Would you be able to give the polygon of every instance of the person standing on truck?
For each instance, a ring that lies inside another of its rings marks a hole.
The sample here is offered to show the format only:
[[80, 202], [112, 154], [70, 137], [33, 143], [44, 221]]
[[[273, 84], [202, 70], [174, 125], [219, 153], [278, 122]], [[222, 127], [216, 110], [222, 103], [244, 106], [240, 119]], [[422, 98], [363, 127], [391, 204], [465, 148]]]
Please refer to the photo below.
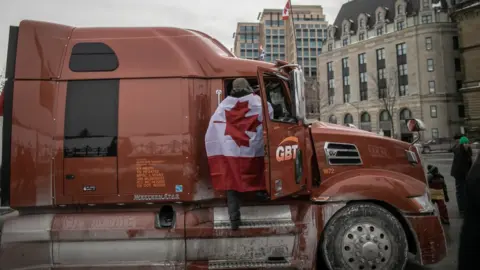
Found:
[[449, 198], [446, 184], [443, 175], [439, 173], [438, 167], [431, 165], [427, 165], [428, 175], [428, 183], [430, 191], [431, 199], [433, 203], [437, 204], [439, 211], [440, 218], [442, 223], [448, 225], [450, 224], [449, 219], [448, 211], [445, 202], [449, 202]]
[[263, 121], [262, 102], [261, 98], [253, 93], [253, 89], [245, 78], [238, 78], [233, 81], [231, 93], [219, 105], [210, 120], [205, 137], [205, 143], [212, 185], [215, 190], [226, 192], [228, 211], [232, 230], [237, 230], [241, 224], [240, 201], [240, 193], [249, 192], [262, 192], [266, 190], [266, 185], [264, 177], [264, 158], [265, 154], [262, 123]]
[[472, 165], [472, 150], [469, 145], [469, 139], [463, 135], [459, 140], [459, 144], [453, 150], [454, 156], [451, 169], [451, 176], [453, 176], [455, 180], [456, 194], [458, 209], [461, 216], [463, 216], [465, 209], [466, 191], [465, 180], [466, 176]]
[[464, 270], [477, 269], [479, 252], [478, 245], [480, 241], [480, 196], [479, 198], [480, 190], [480, 152], [479, 152], [465, 180], [466, 184], [466, 195], [465, 214], [460, 234], [460, 240], [458, 254], [458, 270]]

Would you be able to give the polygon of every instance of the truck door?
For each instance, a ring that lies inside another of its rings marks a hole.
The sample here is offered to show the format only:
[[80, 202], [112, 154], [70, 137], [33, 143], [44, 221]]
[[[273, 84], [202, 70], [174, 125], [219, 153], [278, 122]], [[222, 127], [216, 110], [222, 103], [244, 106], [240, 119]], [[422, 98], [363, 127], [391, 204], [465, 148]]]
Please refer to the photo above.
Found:
[[88, 195], [106, 195], [117, 194], [117, 149], [119, 80], [81, 80], [81, 81], [68, 81], [65, 107], [64, 146], [64, 195], [71, 196], [75, 202], [84, 203], [88, 202]]
[[258, 79], [261, 91], [263, 106], [263, 115], [268, 116], [268, 106], [267, 101], [270, 102], [274, 110], [274, 118], [264, 117], [263, 125], [264, 129], [265, 153], [266, 159], [265, 174], [267, 185], [267, 189], [270, 194], [271, 199], [275, 199], [287, 196], [302, 190], [306, 182], [303, 171], [303, 164], [305, 149], [305, 128], [302, 124], [298, 123], [292, 112], [292, 102], [288, 82], [274, 75], [273, 70], [259, 67], [258, 72]]

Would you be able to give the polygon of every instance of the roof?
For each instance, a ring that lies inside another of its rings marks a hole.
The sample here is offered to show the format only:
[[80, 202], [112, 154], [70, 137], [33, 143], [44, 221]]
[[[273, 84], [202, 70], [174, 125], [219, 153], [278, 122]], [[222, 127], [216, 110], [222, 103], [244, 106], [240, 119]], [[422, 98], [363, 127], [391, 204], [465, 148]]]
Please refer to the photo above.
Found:
[[[228, 49], [215, 39], [204, 33], [194, 30], [169, 27], [79, 28], [50, 23], [34, 21], [21, 21], [19, 32], [15, 75], [16, 79], [52, 79], [65, 80], [88, 79], [132, 78], [189, 77], [201, 77], [205, 78], [222, 77], [256, 76], [258, 66], [273, 67], [271, 63], [256, 61], [252, 61], [236, 58]], [[118, 59], [118, 67], [112, 71], [106, 72], [75, 72], [70, 69], [69, 65], [72, 54], [72, 48], [79, 43], [102, 43], [111, 48]]]
[[[358, 16], [363, 13], [371, 15], [367, 21], [367, 24], [371, 30], [376, 23], [376, 19], [375, 12], [377, 8], [381, 6], [387, 9], [386, 18], [392, 22], [394, 21], [395, 15], [395, 4], [396, 0], [353, 0], [342, 5], [340, 11], [335, 19], [334, 24], [338, 30], [335, 34], [335, 39], [340, 39], [342, 34], [341, 27], [344, 20], [349, 20], [353, 21], [352, 26], [350, 30], [357, 32], [358, 24]], [[406, 13], [407, 16], [412, 16], [413, 13], [419, 13], [421, 2], [420, 0], [404, 0], [407, 2]], [[431, 4], [436, 4], [441, 1], [442, 7], [446, 8], [447, 4], [446, 0], [433, 0]]]

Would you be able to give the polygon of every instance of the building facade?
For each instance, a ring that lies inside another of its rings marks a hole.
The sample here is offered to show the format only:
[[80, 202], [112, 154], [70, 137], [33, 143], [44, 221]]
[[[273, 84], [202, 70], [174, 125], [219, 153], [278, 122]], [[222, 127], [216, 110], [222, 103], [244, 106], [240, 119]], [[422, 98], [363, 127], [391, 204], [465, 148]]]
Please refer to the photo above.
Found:
[[418, 118], [424, 120], [427, 130], [421, 133], [421, 139], [450, 138], [461, 131], [463, 125], [464, 109], [460, 93], [462, 72], [458, 42], [458, 31], [448, 14], [448, 8], [433, 0], [354, 0], [343, 5], [333, 25], [329, 26], [324, 49], [318, 60], [318, 76], [321, 86], [320, 96], [322, 112], [322, 120], [340, 124], [353, 124], [362, 129], [408, 141], [413, 141], [413, 134], [409, 132], [403, 120], [409, 118]]
[[317, 73], [317, 57], [322, 51], [323, 41], [327, 34], [327, 30], [328, 22], [326, 22], [322, 6], [316, 5], [292, 5], [292, 13], [287, 21], [282, 19], [282, 9], [265, 9], [258, 16], [258, 23], [238, 23], [236, 32], [234, 34], [234, 52], [237, 57], [248, 59], [259, 59], [260, 53], [260, 46], [264, 48], [265, 56], [264, 61], [273, 62], [278, 59], [300, 64], [303, 68], [308, 81], [306, 94], [308, 117], [314, 119], [320, 119], [320, 95], [318, 80], [316, 79]]
[[238, 22], [236, 31], [234, 34], [234, 54], [239, 57], [244, 59], [259, 60], [259, 49], [261, 38], [260, 34], [260, 30], [261, 25], [258, 23]]
[[466, 127], [465, 131], [469, 137], [480, 138], [480, 37], [479, 33], [480, 21], [480, 0], [469, 0], [457, 1], [453, 8], [452, 18], [457, 22], [459, 30], [459, 41], [462, 61], [464, 68], [464, 78], [461, 91], [462, 93], [466, 111]]

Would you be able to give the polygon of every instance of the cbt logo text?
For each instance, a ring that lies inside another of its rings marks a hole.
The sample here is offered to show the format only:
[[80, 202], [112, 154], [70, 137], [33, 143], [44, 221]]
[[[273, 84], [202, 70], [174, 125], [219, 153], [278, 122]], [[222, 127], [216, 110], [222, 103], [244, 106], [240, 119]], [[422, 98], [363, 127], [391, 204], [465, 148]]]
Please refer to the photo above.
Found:
[[296, 154], [298, 147], [298, 138], [296, 137], [291, 136], [286, 138], [281, 142], [277, 148], [276, 153], [276, 160], [279, 162], [291, 160], [296, 158]]

